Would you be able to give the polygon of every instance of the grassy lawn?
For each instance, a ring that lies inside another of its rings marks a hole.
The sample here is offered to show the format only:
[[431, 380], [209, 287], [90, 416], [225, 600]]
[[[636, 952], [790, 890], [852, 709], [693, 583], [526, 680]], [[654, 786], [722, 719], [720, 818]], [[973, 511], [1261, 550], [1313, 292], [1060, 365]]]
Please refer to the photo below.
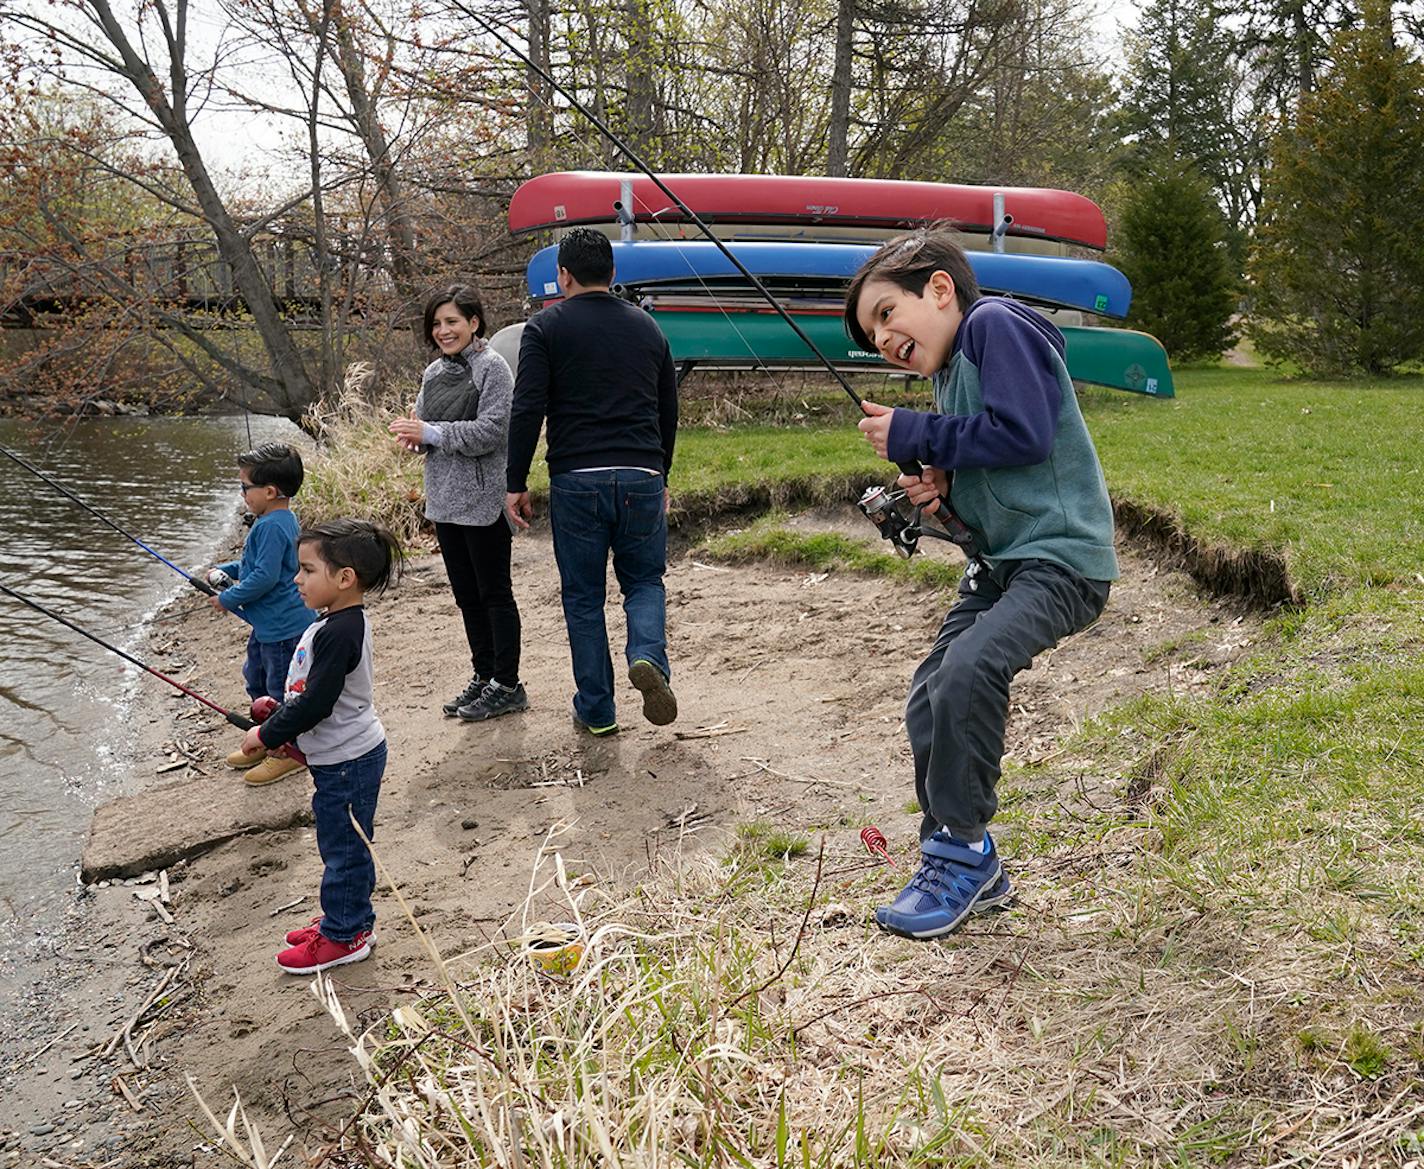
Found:
[[[1184, 371], [1175, 402], [1090, 391], [1083, 402], [1114, 495], [1175, 518], [1197, 542], [1281, 556], [1304, 604], [1275, 612], [1254, 656], [1234, 665], [1205, 697], [1146, 696], [1093, 721], [1046, 764], [1006, 772], [997, 833], [1028, 905], [931, 946], [878, 938], [864, 915], [895, 890], [897, 874], [880, 868], [825, 883], [806, 825], [748, 827], [719, 861], [656, 874], [623, 905], [578, 901], [589, 922], [591, 962], [567, 985], [533, 984], [499, 964], [476, 970], [457, 995], [467, 1016], [435, 1005], [397, 1015], [377, 1038], [374, 1068], [419, 1055], [378, 1093], [367, 1131], [396, 1142], [398, 1116], [440, 1153], [402, 1163], [581, 1165], [654, 1165], [834, 1166], [1424, 1165], [1424, 505], [1419, 496], [1424, 378], [1380, 383], [1286, 382], [1262, 370]], [[853, 428], [850, 410], [819, 412], [816, 426], [684, 430], [674, 481], [679, 500], [768, 502], [888, 477]], [[837, 541], [795, 536], [773, 517], [716, 546], [721, 555], [777, 555], [823, 569], [890, 570]], [[851, 908], [847, 929], [802, 931], [833, 900]], [[636, 937], [599, 934], [600, 921], [640, 921]]]

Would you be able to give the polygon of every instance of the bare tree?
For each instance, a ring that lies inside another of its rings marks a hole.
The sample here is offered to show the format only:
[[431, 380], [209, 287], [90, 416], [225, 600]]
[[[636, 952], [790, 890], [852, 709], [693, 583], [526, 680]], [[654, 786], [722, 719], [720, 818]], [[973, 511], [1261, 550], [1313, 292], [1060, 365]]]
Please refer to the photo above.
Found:
[[[211, 81], [212, 64], [192, 71], [189, 60], [189, 0], [149, 0], [135, 22], [126, 26], [108, 0], [70, 0], [53, 14], [10, 3], [0, 12], [15, 26], [37, 35], [74, 60], [119, 83], [118, 90], [95, 86], [124, 110], [158, 130], [172, 147], [191, 194], [191, 203], [172, 193], [164, 193], [170, 205], [206, 224], [244, 302], [267, 356], [267, 369], [256, 368], [214, 341], [211, 334], [177, 319], [173, 323], [193, 346], [234, 378], [263, 392], [279, 412], [298, 418], [316, 396], [317, 389], [285, 323], [271, 287], [252, 250], [250, 230], [234, 215], [218, 189], [194, 135], [192, 117]], [[77, 28], [63, 18], [67, 13], [77, 19]]]

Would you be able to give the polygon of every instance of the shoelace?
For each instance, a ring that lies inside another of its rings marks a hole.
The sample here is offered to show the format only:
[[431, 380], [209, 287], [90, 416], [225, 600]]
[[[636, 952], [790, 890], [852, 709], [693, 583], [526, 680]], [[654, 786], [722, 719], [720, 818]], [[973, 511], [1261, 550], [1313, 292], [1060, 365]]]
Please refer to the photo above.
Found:
[[922, 855], [922, 865], [911, 881], [911, 886], [920, 891], [933, 894], [940, 888], [962, 896], [967, 896], [975, 891], [978, 885], [977, 880], [960, 866], [944, 859]]

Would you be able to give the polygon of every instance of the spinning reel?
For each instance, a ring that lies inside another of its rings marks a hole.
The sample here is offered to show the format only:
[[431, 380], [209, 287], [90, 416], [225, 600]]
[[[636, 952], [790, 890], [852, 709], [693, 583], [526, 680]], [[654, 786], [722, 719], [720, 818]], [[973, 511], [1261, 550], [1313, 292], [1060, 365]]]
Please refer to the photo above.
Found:
[[978, 570], [982, 562], [972, 531], [949, 510], [943, 499], [935, 514], [944, 524], [943, 530], [923, 524], [922, 505], [907, 509], [907, 494], [903, 489], [872, 486], [867, 489], [857, 503], [858, 508], [877, 528], [883, 538], [890, 542], [899, 556], [908, 559], [916, 552], [920, 538], [927, 536], [956, 544], [964, 551], [972, 573]]

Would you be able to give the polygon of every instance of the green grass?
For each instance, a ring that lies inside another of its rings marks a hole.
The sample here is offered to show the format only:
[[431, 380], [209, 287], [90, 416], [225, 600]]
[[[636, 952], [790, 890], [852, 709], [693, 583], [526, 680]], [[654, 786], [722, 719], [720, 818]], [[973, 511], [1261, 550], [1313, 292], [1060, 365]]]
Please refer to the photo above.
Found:
[[1198, 541], [1280, 553], [1303, 595], [1311, 599], [1360, 584], [1384, 585], [1410, 581], [1424, 566], [1424, 432], [1424, 378], [1353, 382], [1288, 380], [1264, 370], [1222, 367], [1179, 374], [1175, 400], [1151, 400], [1097, 390], [1084, 393], [1084, 409], [1113, 494], [1177, 518]]
[[[698, 554], [711, 559], [735, 563], [759, 560], [824, 572], [845, 571], [902, 578], [921, 585], [943, 589], [955, 588], [962, 574], [960, 564], [926, 557], [905, 558], [878, 550], [879, 542], [870, 523], [866, 521], [864, 538], [858, 539], [834, 532], [793, 530], [787, 527], [789, 519], [784, 513], [776, 512], [759, 518], [746, 528], [707, 537], [698, 547]], [[865, 539], [876, 539], [878, 544], [866, 544]]]

